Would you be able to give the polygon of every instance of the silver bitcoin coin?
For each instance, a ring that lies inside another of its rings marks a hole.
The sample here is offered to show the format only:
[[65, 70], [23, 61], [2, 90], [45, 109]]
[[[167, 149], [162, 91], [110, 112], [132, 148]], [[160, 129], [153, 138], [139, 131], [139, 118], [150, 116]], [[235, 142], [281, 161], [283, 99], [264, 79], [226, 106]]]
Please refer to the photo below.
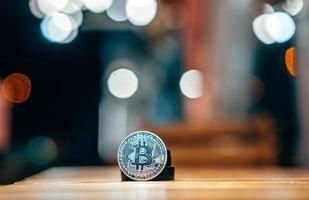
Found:
[[150, 180], [154, 178], [160, 174], [164, 168], [167, 162], [167, 150], [165, 145], [159, 137], [153, 133], [146, 131], [137, 131], [127, 136], [122, 142], [119, 147], [117, 156], [118, 164], [123, 173], [130, 178], [134, 180]]

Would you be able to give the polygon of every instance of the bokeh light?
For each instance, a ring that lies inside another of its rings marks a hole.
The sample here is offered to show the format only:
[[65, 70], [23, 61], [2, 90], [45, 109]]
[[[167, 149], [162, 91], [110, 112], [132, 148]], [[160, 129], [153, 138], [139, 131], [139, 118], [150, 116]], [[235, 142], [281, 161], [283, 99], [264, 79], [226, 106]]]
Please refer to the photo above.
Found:
[[189, 98], [194, 99], [201, 97], [203, 93], [203, 76], [201, 72], [197, 70], [189, 70], [183, 74], [180, 80], [180, 89], [183, 95], [184, 95]]
[[137, 26], [144, 26], [152, 22], [156, 15], [157, 9], [157, 4], [156, 0], [128, 0], [126, 6], [126, 14], [129, 21], [133, 24]]
[[68, 43], [72, 41], [77, 37], [78, 31], [77, 29], [80, 27], [83, 21], [83, 14], [82, 9], [84, 5], [81, 0], [29, 0], [29, 7], [32, 14], [38, 18], [43, 18], [40, 25], [41, 31], [43, 36], [48, 40], [52, 42], [64, 44]]
[[69, 1], [65, 7], [61, 10], [62, 12], [68, 14], [72, 14], [78, 12], [82, 10], [83, 4], [81, 1], [82, 0], [69, 0]]
[[76, 29], [72, 32], [71, 33], [66, 39], [61, 42], [62, 44], [66, 44], [72, 42], [78, 35], [79, 30], [77, 29]]
[[296, 52], [295, 47], [290, 47], [292, 48], [287, 49], [285, 53], [285, 64], [286, 68], [291, 76], [296, 76]]
[[127, 20], [127, 17], [125, 12], [126, 2], [127, 1], [121, 0], [113, 0], [113, 2], [109, 9], [108, 9], [106, 13], [109, 18], [116, 22], [123, 22]]
[[46, 15], [48, 15], [54, 12], [56, 12], [62, 10], [66, 7], [69, 2], [69, 0], [36, 0], [37, 2], [38, 7], [40, 11]]
[[128, 69], [124, 68], [120, 68], [112, 72], [109, 76], [107, 82], [108, 89], [112, 95], [113, 95], [118, 98], [128, 98], [130, 97], [137, 91], [138, 87], [138, 79], [134, 72]]
[[82, 1], [86, 8], [90, 10], [91, 12], [96, 13], [100, 13], [106, 10], [112, 5], [113, 1], [114, 0], [82, 0]]
[[304, 4], [303, 0], [286, 0], [281, 4], [283, 9], [283, 10], [290, 14], [290, 15], [294, 16], [298, 14], [302, 9], [304, 5]]
[[35, 165], [42, 166], [47, 165], [54, 161], [57, 155], [57, 148], [56, 144], [51, 138], [43, 136], [39, 136], [32, 139], [28, 144], [26, 148], [26, 154], [28, 159], [31, 163]]
[[287, 14], [283, 12], [274, 12], [276, 13], [268, 14], [263, 14], [255, 18], [252, 24], [253, 30], [256, 36], [259, 40], [265, 44], [271, 44], [276, 42], [279, 43], [283, 43], [289, 40], [294, 35], [296, 30], [296, 26], [294, 20]]
[[2, 82], [1, 87], [1, 93], [4, 99], [11, 103], [21, 103], [25, 101], [30, 97], [31, 91], [31, 82], [29, 78], [25, 75], [20, 73], [13, 73], [5, 78]]
[[46, 13], [44, 13], [39, 9], [38, 5], [37, 0], [30, 0], [29, 3], [29, 8], [31, 12], [33, 15], [34, 16], [38, 18], [43, 18], [45, 14]]
[[79, 11], [72, 13], [68, 15], [73, 22], [73, 29], [77, 29], [80, 25], [81, 27], [81, 25], [83, 21], [83, 12], [79, 10]]
[[270, 15], [268, 14], [263, 14], [255, 18], [252, 24], [253, 30], [256, 36], [259, 40], [265, 44], [271, 44], [275, 42], [269, 34], [266, 29], [265, 24], [266, 18]]
[[42, 20], [40, 26], [42, 34], [48, 41], [61, 44], [65, 44], [74, 40], [77, 36], [79, 32], [77, 29], [80, 27], [83, 21], [83, 11], [88, 10], [94, 13], [101, 13], [105, 11], [109, 18], [116, 22], [124, 22], [128, 20], [134, 25], [139, 26], [143, 26], [147, 25], [153, 21], [157, 12], [157, 0], [29, 0], [29, 7], [32, 14], [36, 17]]
[[269, 4], [268, 3], [264, 3], [263, 6], [263, 13], [266, 14], [270, 14], [275, 12], [274, 8]]
[[276, 42], [281, 43], [288, 41], [295, 33], [296, 27], [294, 20], [287, 14], [283, 12], [276, 12], [272, 14], [268, 15], [265, 21], [265, 25], [266, 29], [269, 34]]
[[76, 27], [76, 23], [73, 18], [65, 14], [56, 12], [49, 16], [45, 17], [41, 23], [41, 31], [44, 37], [50, 41], [52, 42], [61, 43], [63, 42], [69, 37]]

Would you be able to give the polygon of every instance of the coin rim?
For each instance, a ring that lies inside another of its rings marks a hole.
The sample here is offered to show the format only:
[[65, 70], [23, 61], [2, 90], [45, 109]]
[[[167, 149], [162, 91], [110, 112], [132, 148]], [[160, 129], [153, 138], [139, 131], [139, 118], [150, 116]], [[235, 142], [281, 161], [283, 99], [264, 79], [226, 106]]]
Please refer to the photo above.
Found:
[[[165, 144], [161, 138], [157, 135], [149, 131], [139, 130], [141, 131], [136, 131], [132, 133], [131, 133], [124, 138], [120, 144], [118, 148], [117, 155], [117, 161], [118, 165], [123, 173], [128, 177], [131, 179], [138, 181], [146, 181], [151, 180], [158, 176], [164, 169], [166, 165], [167, 161], [167, 157], [168, 157], [167, 153], [167, 149]], [[164, 147], [165, 153], [166, 151], [165, 157], [164, 164], [161, 170], [154, 176], [146, 179], [142, 179], [134, 178], [128, 175], [123, 169], [119, 161], [119, 154], [120, 148], [124, 141], [131, 136], [135, 134], [139, 133], [141, 132], [145, 132], [149, 134], [154, 136], [155, 137], [160, 141], [161, 141]]]

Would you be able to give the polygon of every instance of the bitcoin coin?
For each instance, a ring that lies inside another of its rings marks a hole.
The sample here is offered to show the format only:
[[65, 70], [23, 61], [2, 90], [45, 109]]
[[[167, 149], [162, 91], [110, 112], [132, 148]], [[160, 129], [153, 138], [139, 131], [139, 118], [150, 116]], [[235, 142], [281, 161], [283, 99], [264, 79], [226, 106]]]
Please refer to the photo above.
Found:
[[123, 173], [130, 178], [134, 180], [150, 180], [154, 178], [160, 174], [164, 168], [166, 164], [167, 160], [167, 150], [165, 145], [159, 137], [153, 133], [146, 131], [137, 131], [127, 136], [122, 142], [119, 147], [117, 156], [118, 164]]

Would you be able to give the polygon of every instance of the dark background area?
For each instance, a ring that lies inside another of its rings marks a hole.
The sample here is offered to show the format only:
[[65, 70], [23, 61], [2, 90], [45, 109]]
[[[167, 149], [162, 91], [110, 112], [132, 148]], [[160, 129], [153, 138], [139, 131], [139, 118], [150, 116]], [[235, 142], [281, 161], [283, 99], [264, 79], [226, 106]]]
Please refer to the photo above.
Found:
[[[38, 20], [32, 16], [29, 10], [27, 1], [9, 1], [5, 0], [0, 2], [1, 23], [0, 40], [0, 76], [3, 77], [15, 72], [19, 72], [28, 76], [32, 82], [32, 91], [31, 98], [23, 104], [17, 104], [13, 106], [13, 113], [11, 147], [12, 151], [19, 151], [19, 147], [26, 144], [30, 138], [42, 135], [52, 137], [58, 144], [61, 155], [52, 165], [90, 165], [102, 163], [98, 157], [97, 149], [98, 101], [100, 93], [100, 88], [99, 84], [101, 72], [98, 60], [98, 50], [101, 37], [100, 33], [93, 32], [87, 33], [82, 31], [79, 35], [78, 38], [68, 45], [60, 45], [51, 43], [42, 37]], [[7, 170], [2, 168], [0, 174], [4, 175]]]

